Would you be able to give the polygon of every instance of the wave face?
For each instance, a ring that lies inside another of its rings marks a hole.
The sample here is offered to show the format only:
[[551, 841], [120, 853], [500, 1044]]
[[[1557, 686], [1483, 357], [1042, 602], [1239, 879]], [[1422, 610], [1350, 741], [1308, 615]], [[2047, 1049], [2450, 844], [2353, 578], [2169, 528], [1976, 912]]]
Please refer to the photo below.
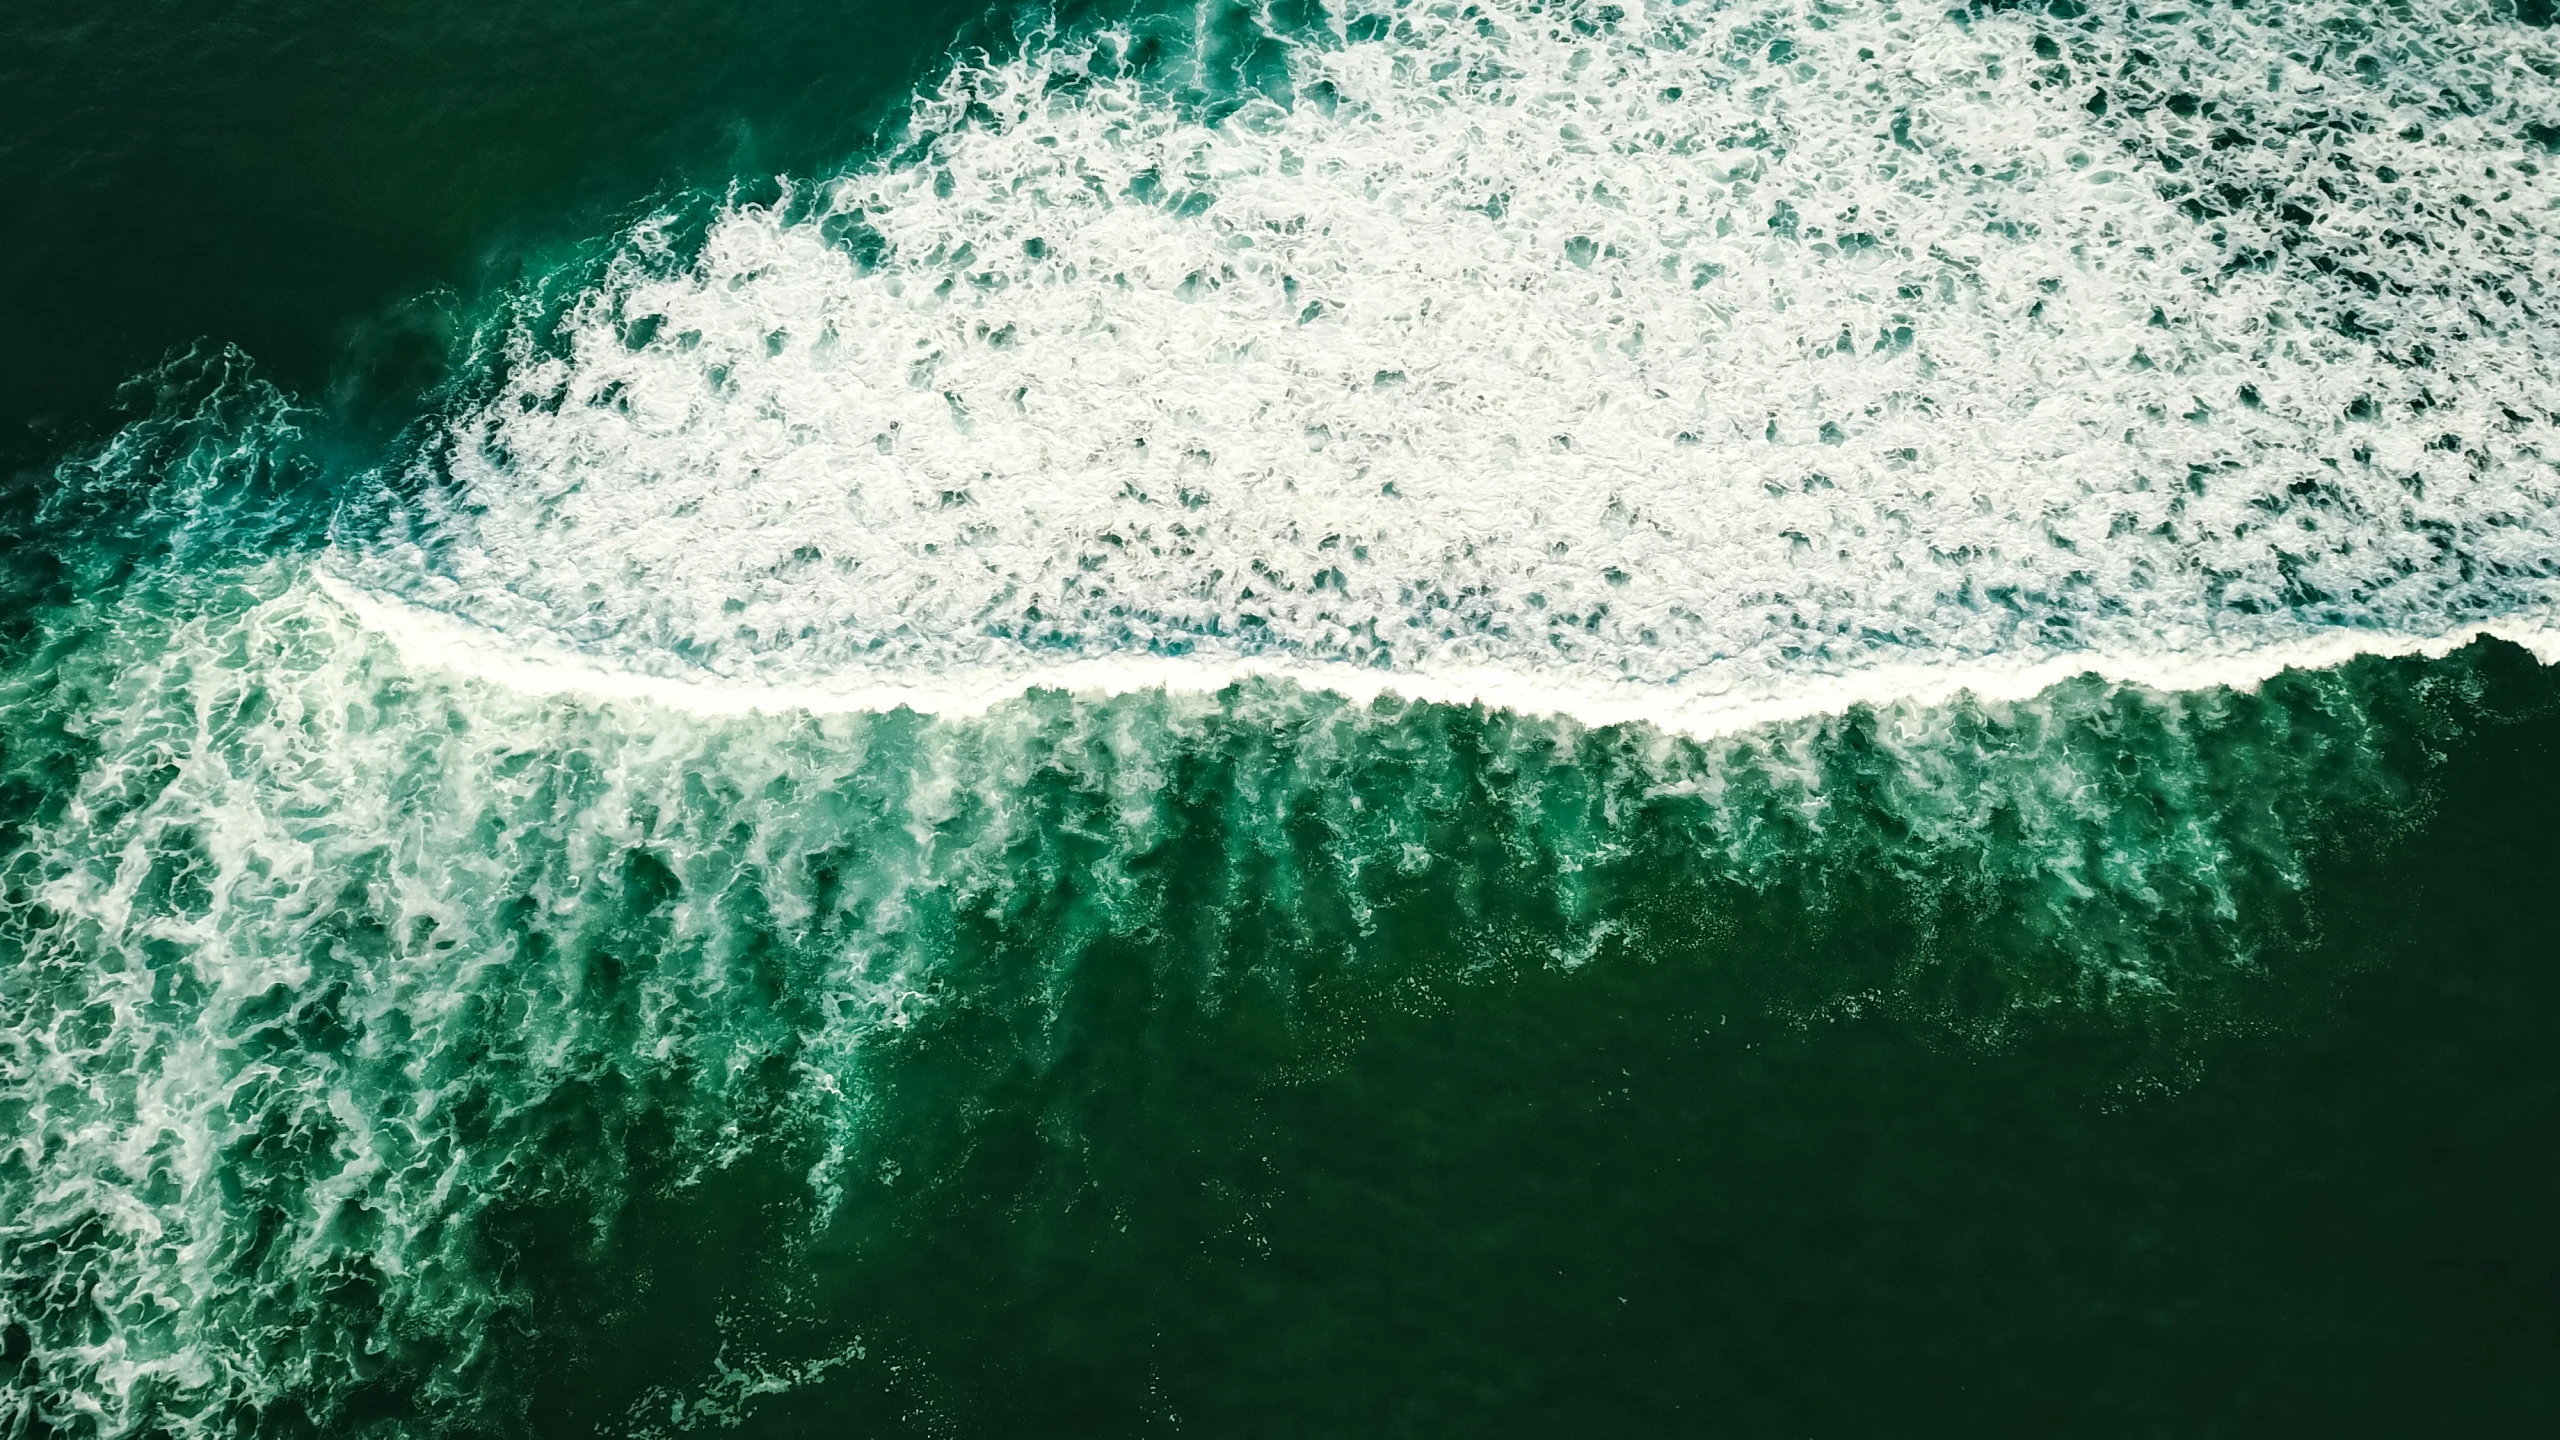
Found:
[[[587, 290], [502, 330], [479, 403], [435, 437], [353, 544], [362, 582], [515, 634], [658, 673], [776, 682], [1020, 674], [1060, 660], [1169, 655], [1728, 693], [1873, 665], [2241, 647], [2332, 629], [2410, 634], [2547, 608], [2560, 581], [2551, 397], [2560, 391], [2549, 127], [2560, 108], [2549, 40], [2462, 7], [2272, 5], [2151, 21], [1811, 6], [1356, 5], [1300, 26], [1257, 12], [1142, 67], [1130, 32], [1052, 41], [949, 77], [889, 159], [719, 216], [683, 244], [674, 219], [639, 227]], [[1167, 94], [1221, 63], [1232, 93]]]
[[[1353, 700], [1276, 681], [1098, 697], [1035, 690], [974, 715], [697, 713], [527, 689], [412, 661], [318, 580], [328, 492], [308, 413], [222, 357], [162, 374], [160, 408], [56, 479], [72, 591], [0, 681], [8, 766], [0, 775], [0, 1267], [1, 1421], [29, 1435], [680, 1434], [759, 1423], [1003, 1433], [1065, 1375], [1107, 1386], [1125, 1353], [1068, 1359], [1004, 1331], [952, 1330], [933, 1305], [1040, 1291], [1063, 1245], [1123, 1275], [1264, 1283], [1273, 1206], [1335, 1172], [1272, 1167], [1345, 1119], [1272, 1120], [1349, 1070], [1354, 1091], [1414, 1016], [1526, 1005], [1570, 1035], [1597, 1015], [1664, 1006], [1659, 1043], [1721, 1057], [1693, 1083], [1752, 1095], [1763, 1046], [1802, 1048], [1806, 1096], [1877, 1058], [1820, 1037], [1900, 1034], [1965, 1064], [2029, 1041], [2122, 1057], [2030, 1075], [2034, 1086], [2176, 1088], [2216, 1037], [2273, 1026], [2363, 962], [2319, 943], [2319, 877], [2425, 823], [2440, 763], [2507, 707], [2555, 704], [2512, 649], [2382, 660], [2179, 696], [2083, 677], [2024, 700], [1870, 705], [1708, 740], [1445, 704]], [[1238, 1357], [1212, 1346], [1181, 1391], [1219, 1415], [1215, 1383]], [[1459, 1063], [1406, 1035], [1383, 1064]], [[1507, 1067], [1545, 1049], [1521, 1038], [1486, 1050]], [[1159, 1325], [1181, 1296], [1123, 1297]]]
[[[1, 539], [0, 844], [0, 1436], [1137, 1432], [1179, 1412], [1213, 1433], [1499, 1429], [1524, 1385], [1634, 1405], [1572, 1346], [1599, 1334], [1686, 1378], [1708, 1336], [1746, 1377], [1696, 1394], [1771, 1417], [1766, 1334], [1951, 1334], [1999, 1363], [2079, 1285], [2114, 1302], [2172, 1263], [2197, 1293], [2257, 1292], [2155, 1239], [2178, 1214], [2138, 1155], [2290, 1183], [2284, 1125], [2106, 1130], [2091, 1114], [2193, 1086], [2216, 1042], [2278, 1032], [2371, 961], [2336, 893], [2429, 824], [2447, 757], [2560, 704], [2553, 676], [2490, 644], [2175, 689], [2102, 677], [2240, 653], [2410, 652], [2474, 626], [2537, 626], [2558, 583], [2551, 160], [2560, 48], [2477, 7], [2266, 5], [2137, 19], [2081, 11], [1360, 4], [1218, 8], [1056, 32], [949, 74], [884, 157], [757, 204], [699, 196], [502, 299], [432, 414], [351, 463], [329, 420], [211, 350], [146, 377], [150, 406]], [[1796, 696], [1885, 668], [2039, 675], [2029, 693], [1953, 685], [1711, 734], [1609, 719], [1611, 697]], [[1620, 1255], [1628, 1292], [1541, 1290], [1592, 1230], [1723, 1250]], [[2115, 1311], [2081, 1329], [2136, 1357], [2073, 1400], [2139, 1391], [2156, 1355]], [[1866, 1430], [1868, 1385], [1811, 1369], [1806, 1412]], [[2330, 1335], [2331, 1290], [2301, 1308], [2203, 1335]], [[1822, 1209], [1843, 1173], [1942, 1210]], [[921, 697], [914, 705], [795, 706], [828, 685]], [[2046, 1155], [2114, 1156], [2127, 1200]], [[1422, 1289], [1382, 1297], [1382, 1234]], [[1842, 1268], [1835, 1233], [1901, 1237]], [[2329, 1093], [2285, 1116], [2333, 1135]], [[1988, 1296], [1952, 1317], [1906, 1297]]]
[[[2432, 759], [2476, 722], [2486, 657], [2368, 663], [2240, 694], [2167, 698], [2087, 679], [2023, 704], [1883, 707], [1705, 743], [1443, 706], [1356, 705], [1282, 685], [1080, 701], [1048, 692], [957, 722], [912, 714], [705, 718], [538, 696], [415, 670], [284, 561], [84, 616], [85, 644], [7, 682], [14, 770], [0, 977], [0, 1284], [15, 1370], [6, 1418], [28, 1433], [549, 1433], [529, 1396], [595, 1390], [587, 1421], [618, 1434], [672, 1434], [734, 1426], [763, 1398], [838, 1379], [918, 1415], [894, 1300], [842, 1257], [937, 1244], [971, 1153], [1036, 1122], [1028, 1190], [998, 1195], [1028, 1236], [1084, 1233], [1134, 1139], [1109, 1098], [1174, 1063], [1223, 1078], [1144, 1123], [1177, 1128], [1137, 1150], [1141, 1167], [1197, 1168], [1153, 1146], [1221, 1145], [1277, 1094], [1340, 1070], [1372, 1028], [1551, 974], [1681, 972], [1694, 1032], [1816, 1033], [1872, 1013], [1961, 1054], [2056, 1031], [2134, 1047], [2138, 1085], [2172, 1083], [2192, 1046], [2335, 982], [2336, 960], [2296, 946], [2315, 872], [2423, 818]], [[1179, 1245], [1253, 1226], [1257, 1192], [1147, 1214]], [[708, 1280], [650, 1267], [651, 1221], [712, 1237]], [[606, 1360], [637, 1314], [654, 1362], [633, 1376]], [[1160, 1037], [1129, 1058], [1125, 1026]]]

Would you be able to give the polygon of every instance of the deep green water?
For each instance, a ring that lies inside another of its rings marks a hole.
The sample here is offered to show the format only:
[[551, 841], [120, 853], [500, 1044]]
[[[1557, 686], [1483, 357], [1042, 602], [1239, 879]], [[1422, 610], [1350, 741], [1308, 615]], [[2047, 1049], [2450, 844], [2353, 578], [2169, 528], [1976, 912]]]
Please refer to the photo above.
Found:
[[[2547, 7], [1885, 7], [1193, 5], [1048, 16], [953, 6], [22, 4], [0, 14], [0, 460], [0, 1435], [2538, 1434], [2560, 1399], [2560, 956], [2549, 900], [2560, 799], [2560, 673], [2507, 639], [2346, 657], [2548, 616], [2560, 574], [2554, 192], [2560, 73]], [[1739, 668], [1784, 702], [1883, 658], [1954, 667], [1980, 692], [1779, 705], [1752, 725], [1581, 712]], [[2224, 684], [2182, 662], [2339, 640], [2322, 664]], [[1475, 664], [1553, 705], [1407, 701]], [[1166, 668], [1069, 693], [1039, 665], [1130, 657]], [[847, 677], [896, 685], [909, 704], [792, 699]], [[2020, 393], [2071, 403], [2003, 429]]]

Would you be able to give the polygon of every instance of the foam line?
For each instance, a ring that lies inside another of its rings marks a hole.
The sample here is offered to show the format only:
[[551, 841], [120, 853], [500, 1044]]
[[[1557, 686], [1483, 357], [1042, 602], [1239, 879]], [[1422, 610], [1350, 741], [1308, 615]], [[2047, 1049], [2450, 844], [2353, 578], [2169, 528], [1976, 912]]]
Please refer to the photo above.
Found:
[[1415, 672], [1394, 672], [1262, 658], [1131, 656], [970, 670], [931, 678], [845, 676], [794, 684], [640, 673], [540, 639], [522, 642], [472, 622], [362, 588], [323, 569], [314, 572], [318, 587], [362, 627], [386, 639], [406, 664], [527, 694], [649, 706], [704, 717], [910, 711], [945, 717], [978, 716], [1034, 690], [1098, 696], [1142, 692], [1206, 695], [1249, 681], [1279, 682], [1368, 704], [1401, 700], [1563, 717], [1593, 727], [1634, 724], [1702, 740], [1868, 706], [2024, 701], [2080, 675], [2169, 693], [2221, 688], [2248, 691], [2286, 671], [2331, 669], [2361, 657], [2444, 656], [2486, 637], [2515, 643], [2547, 665], [2560, 662], [2560, 624], [2547, 617], [2508, 617], [2428, 634], [2332, 631], [2254, 645], [2215, 645], [2137, 653], [2073, 653], [2023, 661], [1993, 657], [1866, 666], [1796, 677], [1784, 688], [1723, 683], [1715, 675], [1683, 682], [1628, 681], [1610, 684], [1483, 665]]

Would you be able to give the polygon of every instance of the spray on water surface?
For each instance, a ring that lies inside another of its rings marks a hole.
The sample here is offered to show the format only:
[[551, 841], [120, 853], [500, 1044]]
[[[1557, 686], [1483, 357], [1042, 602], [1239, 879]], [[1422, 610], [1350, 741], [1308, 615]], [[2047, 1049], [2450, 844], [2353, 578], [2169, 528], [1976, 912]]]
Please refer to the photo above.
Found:
[[[1951, 1324], [1912, 1294], [1997, 1291], [2003, 1202], [2043, 1224], [2056, 1197], [1929, 1178], [1924, 1141], [1995, 1171], [1981, 1095], [2032, 1079], [2066, 1116], [2172, 1102], [2236, 1044], [2302, 1023], [2374, 956], [2335, 942], [2341, 877], [2427, 832], [2448, 761], [2547, 710], [2560, 583], [2560, 332], [2552, 323], [2560, 46], [2494, 7], [1986, 8], [1353, 2], [1055, 21], [951, 67], [879, 153], [844, 170], [686, 197], [472, 310], [432, 404], [392, 441], [361, 444], [211, 345], [146, 376], [132, 424], [56, 469], [12, 536], [0, 910], [0, 1297], [10, 1434], [1244, 1431], [1860, 1426], [1894, 1398], [1767, 1379], [1794, 1335]], [[1788, 1168], [1914, 1196], [1875, 1233], [1933, 1235], [1954, 1260], [1828, 1268], [1839, 1246], [1769, 1211]], [[1880, 1097], [1946, 1112], [1866, 1156], [1790, 1138]], [[2108, 1304], [2046, 1296], [1954, 1330], [2109, 1335]], [[1373, 1233], [1450, 1235], [1453, 1259], [1371, 1254]], [[2112, 1414], [2193, 1423], [2174, 1395]], [[1773, 1064], [1831, 1077], [1777, 1098]]]

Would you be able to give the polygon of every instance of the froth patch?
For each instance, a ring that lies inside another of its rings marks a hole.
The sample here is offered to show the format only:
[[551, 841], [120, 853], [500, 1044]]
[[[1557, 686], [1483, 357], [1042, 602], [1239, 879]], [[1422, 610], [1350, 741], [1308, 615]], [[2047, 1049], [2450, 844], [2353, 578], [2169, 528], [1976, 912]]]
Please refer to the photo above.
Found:
[[[400, 479], [398, 503], [346, 547], [350, 580], [624, 676], [704, 676], [781, 695], [951, 696], [969, 683], [1214, 684], [1242, 672], [1601, 713], [1803, 693], [1844, 675], [2055, 676], [2171, 651], [2214, 658], [2423, 644], [2548, 606], [2560, 575], [2553, 469], [2552, 178], [2529, 137], [2559, 101], [2547, 38], [2446, 5], [2391, 18], [2314, 4], [2166, 22], [1493, 2], [1467, 8], [1354, 5], [1334, 26], [1274, 35], [1282, 72], [1209, 112], [1174, 100], [1107, 35], [955, 72], [892, 159], [719, 217], [697, 245], [644, 226], [563, 318], [510, 330], [478, 402]], [[2316, 23], [2357, 37], [2348, 61], [2295, 53]]]

